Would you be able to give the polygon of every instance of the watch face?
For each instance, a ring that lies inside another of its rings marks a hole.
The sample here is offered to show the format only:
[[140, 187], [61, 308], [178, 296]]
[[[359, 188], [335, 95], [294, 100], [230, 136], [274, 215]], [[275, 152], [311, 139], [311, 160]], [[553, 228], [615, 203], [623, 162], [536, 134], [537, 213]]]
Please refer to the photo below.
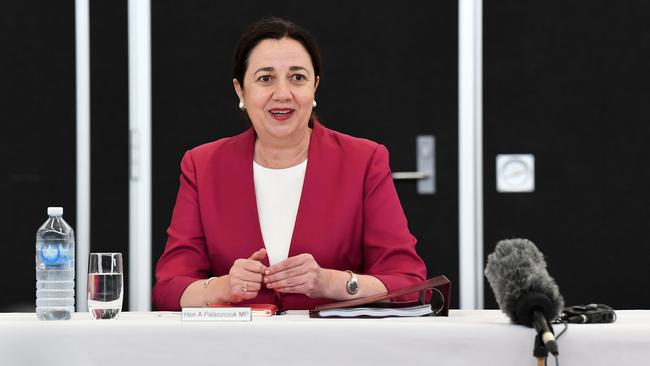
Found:
[[355, 281], [349, 281], [347, 285], [348, 292], [351, 294], [356, 294], [358, 290], [358, 283]]

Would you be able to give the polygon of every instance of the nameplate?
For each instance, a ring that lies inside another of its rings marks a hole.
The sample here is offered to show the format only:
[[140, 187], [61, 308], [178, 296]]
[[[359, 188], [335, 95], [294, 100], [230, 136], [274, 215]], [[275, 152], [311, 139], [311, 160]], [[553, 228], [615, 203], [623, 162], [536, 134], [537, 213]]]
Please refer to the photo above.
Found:
[[244, 322], [252, 320], [252, 312], [250, 307], [227, 307], [211, 308], [189, 307], [187, 308], [182, 308], [182, 321], [195, 322], [208, 322], [212, 321], [221, 322]]

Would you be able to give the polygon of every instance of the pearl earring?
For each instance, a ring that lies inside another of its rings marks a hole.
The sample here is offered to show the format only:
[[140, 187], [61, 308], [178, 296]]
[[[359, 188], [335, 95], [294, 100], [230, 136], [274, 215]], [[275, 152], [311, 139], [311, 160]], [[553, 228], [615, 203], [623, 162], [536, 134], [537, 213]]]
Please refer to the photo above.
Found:
[[317, 104], [316, 99], [315, 101], [314, 99], [312, 104], [314, 108], [318, 105]]
[[243, 101], [240, 101], [238, 106], [240, 106], [238, 107], [242, 110], [245, 110], [246, 109], [245, 105]]

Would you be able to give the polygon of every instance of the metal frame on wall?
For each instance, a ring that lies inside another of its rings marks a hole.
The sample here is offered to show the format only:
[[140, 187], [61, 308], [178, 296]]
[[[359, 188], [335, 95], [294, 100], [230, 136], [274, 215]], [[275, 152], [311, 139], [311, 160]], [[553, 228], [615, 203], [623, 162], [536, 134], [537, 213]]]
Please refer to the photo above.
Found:
[[87, 281], [87, 260], [90, 249], [90, 209], [91, 205], [90, 196], [91, 175], [90, 154], [90, 40], [89, 0], [75, 0], [75, 10], [76, 96], [76, 274], [76, 311], [87, 311], [87, 295], [86, 291]]
[[150, 295], [151, 291], [151, 199], [152, 190], [151, 183], [151, 41], [150, 14], [150, 0], [128, 0], [128, 19], [129, 119], [130, 173], [129, 196], [129, 247], [128, 270], [130, 311], [149, 311], [151, 307]]
[[459, 264], [460, 283], [459, 288], [461, 309], [478, 309], [483, 308], [483, 204], [482, 139], [482, 0], [459, 0], [459, 106]]

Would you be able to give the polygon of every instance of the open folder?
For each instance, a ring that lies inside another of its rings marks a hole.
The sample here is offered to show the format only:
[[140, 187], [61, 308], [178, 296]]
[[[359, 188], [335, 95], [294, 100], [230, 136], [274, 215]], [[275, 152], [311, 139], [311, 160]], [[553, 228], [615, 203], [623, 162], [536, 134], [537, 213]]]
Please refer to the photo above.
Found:
[[[389, 292], [368, 297], [332, 303], [317, 306], [309, 312], [311, 318], [318, 318], [337, 317], [342, 318], [355, 317], [370, 317], [375, 318], [399, 316], [448, 316], [448, 312], [450, 300], [450, 281], [446, 276], [440, 275], [429, 279], [423, 282], [407, 287]], [[395, 298], [414, 293], [418, 293], [418, 301], [404, 302], [391, 301]]]

